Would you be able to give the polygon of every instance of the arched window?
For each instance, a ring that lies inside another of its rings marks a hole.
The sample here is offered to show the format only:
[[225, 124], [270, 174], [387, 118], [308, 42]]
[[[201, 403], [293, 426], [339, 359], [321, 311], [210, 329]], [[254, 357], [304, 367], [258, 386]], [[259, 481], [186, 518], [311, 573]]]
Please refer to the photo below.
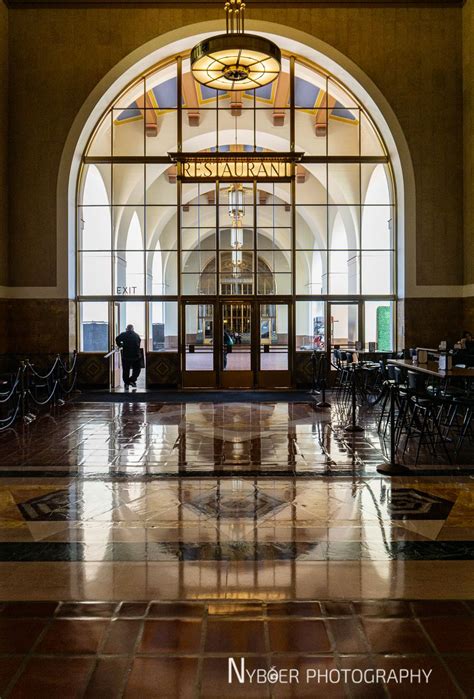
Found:
[[[340, 343], [392, 344], [396, 304], [394, 198], [390, 158], [369, 112], [341, 82], [304, 57], [292, 54], [282, 37], [283, 60], [280, 78], [265, 87], [240, 93], [216, 91], [195, 82], [190, 71], [189, 50], [170, 57], [137, 79], [111, 104], [88, 144], [79, 194], [78, 300], [82, 322], [88, 322], [90, 303], [109, 304], [110, 319], [117, 303], [135, 302], [147, 324], [145, 330], [147, 351], [177, 349], [186, 345], [186, 326], [177, 322], [180, 303], [206, 308], [207, 333], [214, 331], [208, 308], [232, 297], [246, 297], [259, 314], [259, 306], [280, 305], [281, 335], [295, 350], [328, 349], [331, 330]], [[290, 177], [225, 181], [215, 176], [188, 178], [176, 153], [199, 157], [203, 162], [217, 154], [224, 160], [240, 153], [243, 159], [254, 160], [266, 154], [291, 154], [295, 164]], [[240, 198], [238, 215], [232, 214], [231, 191]], [[81, 329], [81, 350], [87, 348]]]

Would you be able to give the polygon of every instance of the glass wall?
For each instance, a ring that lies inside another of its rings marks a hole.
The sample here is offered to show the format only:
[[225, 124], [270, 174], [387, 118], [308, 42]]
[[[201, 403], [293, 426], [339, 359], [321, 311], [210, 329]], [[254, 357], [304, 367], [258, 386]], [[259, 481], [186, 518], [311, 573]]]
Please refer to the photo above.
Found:
[[[205, 297], [188, 323], [206, 323], [198, 309], [221, 298], [247, 297], [268, 308], [271, 298], [293, 304], [284, 335], [294, 337], [296, 350], [326, 349], [330, 332], [338, 333], [327, 318], [327, 302], [355, 300], [361, 305], [358, 332], [366, 344], [376, 342], [381, 348], [393, 343], [395, 284], [395, 205], [389, 157], [368, 113], [342, 85], [305, 59], [284, 53], [281, 76], [270, 85], [241, 93], [216, 91], [195, 82], [190, 71], [188, 52], [161, 64], [137, 81], [115, 100], [98, 126], [84, 156], [77, 206], [79, 336], [82, 351], [105, 345], [102, 336], [108, 333], [107, 301], [143, 301], [142, 325], [148, 351], [175, 351], [186, 342], [177, 319], [180, 300]], [[182, 182], [173, 152], [246, 154], [250, 157], [271, 152], [304, 154], [294, 168], [293, 181], [224, 182], [220, 181]]]

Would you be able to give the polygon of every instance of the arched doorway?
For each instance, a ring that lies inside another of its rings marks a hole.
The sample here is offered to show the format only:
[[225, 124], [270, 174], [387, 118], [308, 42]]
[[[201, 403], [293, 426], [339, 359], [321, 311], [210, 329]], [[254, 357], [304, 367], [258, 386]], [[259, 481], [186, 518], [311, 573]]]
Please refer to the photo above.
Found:
[[[78, 291], [80, 351], [89, 351], [83, 328], [108, 322], [110, 342], [117, 327], [116, 308], [133, 309], [142, 320], [147, 353], [159, 352], [175, 365], [182, 385], [199, 386], [226, 385], [294, 385], [304, 357], [298, 356], [312, 350], [329, 351], [334, 343], [351, 347], [394, 347], [396, 322], [396, 203], [390, 155], [367, 109], [339, 80], [306, 57], [285, 49], [285, 39], [279, 41], [284, 53], [282, 74], [274, 84], [241, 94], [217, 92], [193, 82], [187, 49], [168, 57], [136, 79], [112, 104], [97, 126], [84, 155], [78, 201]], [[250, 347], [245, 373], [228, 380], [222, 330], [233, 318], [237, 328], [249, 327]], [[290, 166], [285, 176], [256, 176], [252, 169], [244, 179], [237, 177], [246, 162], [275, 162], [285, 154]], [[217, 159], [240, 165], [232, 169], [235, 180], [210, 169], [208, 176], [185, 177], [187, 163], [216, 163]], [[242, 214], [238, 233], [230, 225], [230, 190], [241, 189]], [[109, 244], [104, 246], [104, 234], [97, 235], [91, 211], [102, 207], [102, 221], [110, 221]], [[88, 192], [100, 176], [102, 203]], [[281, 359], [284, 336], [286, 360]], [[131, 228], [135, 249], [129, 246]], [[199, 344], [202, 362], [196, 362]]]

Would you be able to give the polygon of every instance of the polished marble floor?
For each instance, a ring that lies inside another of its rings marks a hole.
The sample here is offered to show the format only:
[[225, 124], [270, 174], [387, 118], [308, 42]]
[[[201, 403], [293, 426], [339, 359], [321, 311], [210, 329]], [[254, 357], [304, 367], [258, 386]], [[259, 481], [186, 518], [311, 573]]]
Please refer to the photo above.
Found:
[[[268, 667], [275, 664], [274, 654], [288, 653], [278, 662], [308, 664], [307, 656], [317, 655], [318, 667], [342, 667], [341, 663], [383, 664], [434, 662], [445, 696], [470, 696], [461, 677], [466, 662], [460, 657], [474, 649], [465, 645], [448, 658], [422, 617], [430, 609], [434, 617], [452, 618], [472, 640], [472, 605], [464, 601], [474, 599], [474, 473], [468, 456], [462, 464], [424, 463], [403, 477], [383, 477], [375, 468], [387, 458], [386, 447], [375, 429], [377, 414], [361, 415], [365, 431], [353, 437], [344, 431], [344, 417], [338, 409], [320, 410], [311, 402], [268, 402], [257, 403], [74, 403], [14, 431], [0, 435], [0, 599], [11, 601], [3, 609], [4, 638], [17, 638], [6, 629], [12, 617], [34, 616], [36, 625], [26, 646], [0, 646], [0, 677], [6, 677], [2, 697], [104, 696], [104, 682], [121, 684], [105, 696], [218, 696], [222, 691], [223, 666], [213, 657], [228, 637], [209, 633], [210, 628], [235, 629], [228, 636], [243, 640], [252, 623], [256, 624], [254, 658]], [[192, 609], [194, 648], [182, 647], [175, 631], [151, 631], [150, 599], [162, 615], [180, 600], [187, 615]], [[331, 685], [318, 695], [310, 685], [306, 693], [285, 693], [284, 688], [248, 688], [244, 696], [388, 696], [398, 696], [399, 688], [365, 687], [366, 693]], [[64, 649], [47, 647], [53, 629], [64, 627], [72, 639], [90, 636], [70, 627], [80, 623], [91, 629], [92, 649]], [[302, 631], [281, 642], [274, 616], [293, 617], [297, 608]], [[382, 609], [386, 623], [373, 627], [360, 616], [364, 600], [375, 600], [366, 609]], [[307, 616], [317, 618], [324, 645], [307, 646]], [[133, 637], [124, 651], [107, 651], [115, 633]], [[183, 684], [158, 695], [151, 690], [158, 676], [172, 688], [185, 668]], [[359, 649], [339, 644], [337, 633], [351, 638], [353, 623], [358, 626]], [[81, 607], [80, 622], [59, 621], [77, 615], [73, 604], [106, 599], [102, 606]], [[75, 678], [70, 695], [62, 685], [61, 662]], [[407, 622], [395, 623], [380, 600], [389, 600]], [[169, 643], [150, 654], [143, 648], [147, 637]], [[422, 635], [418, 651], [411, 645], [409, 627]], [[51, 668], [38, 686], [36, 677], [45, 661]], [[222, 615], [228, 625], [215, 627]]]

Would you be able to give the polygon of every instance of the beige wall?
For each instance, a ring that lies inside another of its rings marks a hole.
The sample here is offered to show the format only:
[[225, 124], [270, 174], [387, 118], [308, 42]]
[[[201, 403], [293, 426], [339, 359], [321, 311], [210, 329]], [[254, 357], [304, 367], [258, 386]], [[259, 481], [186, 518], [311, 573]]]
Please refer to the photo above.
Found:
[[464, 227], [465, 234], [464, 263], [465, 284], [474, 284], [474, 54], [474, 0], [467, 0], [463, 10], [463, 65], [464, 73], [463, 86], [464, 108]]
[[[461, 284], [463, 279], [462, 184], [462, 93], [461, 8], [297, 8], [287, 8], [272, 8], [271, 18], [261, 8], [250, 11], [253, 19], [263, 18], [305, 30], [324, 40], [350, 57], [372, 78], [391, 104], [405, 132], [414, 162], [417, 188], [417, 280], [419, 284], [444, 285]], [[161, 33], [181, 25], [223, 16], [221, 8], [206, 8], [194, 9], [95, 8], [83, 9], [14, 9], [10, 10], [11, 130], [11, 283], [20, 286], [50, 286], [56, 283], [56, 226], [55, 193], [59, 160], [65, 139], [75, 115], [88, 94], [104, 74], [133, 49]]]

